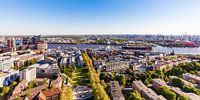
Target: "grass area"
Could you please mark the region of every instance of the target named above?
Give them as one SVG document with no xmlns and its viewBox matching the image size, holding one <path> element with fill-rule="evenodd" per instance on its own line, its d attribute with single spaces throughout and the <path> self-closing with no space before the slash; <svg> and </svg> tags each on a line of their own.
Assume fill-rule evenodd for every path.
<svg viewBox="0 0 200 100">
<path fill-rule="evenodd" d="M 73 91 L 71 87 L 68 87 L 66 86 L 61 89 L 63 90 L 61 95 L 60 100 L 73 100 Z"/>
<path fill-rule="evenodd" d="M 85 68 L 79 68 L 78 67 L 77 72 L 75 79 L 74 79 L 77 83 L 77 84 L 81 85 L 85 85 L 88 86 L 89 84 L 88 74 L 88 70 Z"/>
<path fill-rule="evenodd" d="M 80 68 L 76 68 L 72 70 L 74 71 L 71 71 L 65 72 L 69 74 L 69 76 L 65 74 L 63 74 L 63 76 L 68 77 L 68 82 L 74 87 L 76 87 L 78 85 L 84 85 L 88 86 L 89 84 L 88 74 L 88 70 L 84 67 Z"/>
</svg>

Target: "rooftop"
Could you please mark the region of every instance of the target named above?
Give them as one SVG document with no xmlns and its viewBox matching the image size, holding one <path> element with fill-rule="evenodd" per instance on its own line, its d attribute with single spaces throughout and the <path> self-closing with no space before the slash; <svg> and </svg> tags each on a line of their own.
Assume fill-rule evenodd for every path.
<svg viewBox="0 0 200 100">
<path fill-rule="evenodd" d="M 200 80 L 200 76 L 199 78 L 198 76 L 187 73 L 182 75 L 184 76 L 182 77 L 186 76 L 197 79 L 198 80 Z"/>
<path fill-rule="evenodd" d="M 55 94 L 59 94 L 63 92 L 62 91 L 60 88 L 51 88 L 53 89 L 49 89 L 41 92 L 47 97 L 51 96 Z"/>
<path fill-rule="evenodd" d="M 116 99 L 119 98 L 124 98 L 123 94 L 122 94 L 120 86 L 118 82 L 116 81 L 112 81 L 110 82 L 111 94 L 113 99 L 116 98 Z"/>
<path fill-rule="evenodd" d="M 146 84 L 145 86 L 141 81 L 135 81 L 133 82 L 135 86 L 136 85 L 139 89 L 140 87 L 141 92 L 142 90 L 144 94 L 148 95 L 148 97 L 153 99 L 154 100 L 165 100 L 165 98 L 163 96 L 159 95 L 158 95 L 151 89 L 147 87 L 146 88 Z"/>
<path fill-rule="evenodd" d="M 166 82 L 158 78 L 157 79 L 153 79 L 153 82 L 156 82 L 164 86 L 168 85 L 166 83 Z"/>
<path fill-rule="evenodd" d="M 4 76 L 11 73 L 15 72 L 19 72 L 18 71 L 13 69 L 11 69 L 4 71 L 0 71 L 0 77 L 3 76 Z"/>
</svg>

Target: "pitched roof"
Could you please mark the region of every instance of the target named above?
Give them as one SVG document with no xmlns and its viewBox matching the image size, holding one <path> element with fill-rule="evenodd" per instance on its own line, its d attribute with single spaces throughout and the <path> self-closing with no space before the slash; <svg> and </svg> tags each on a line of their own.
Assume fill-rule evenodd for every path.
<svg viewBox="0 0 200 100">
<path fill-rule="evenodd" d="M 62 92 L 63 91 L 59 88 L 51 88 L 53 89 L 49 89 L 41 92 L 46 96 L 46 97 L 51 96 L 55 94 L 58 94 Z"/>
</svg>

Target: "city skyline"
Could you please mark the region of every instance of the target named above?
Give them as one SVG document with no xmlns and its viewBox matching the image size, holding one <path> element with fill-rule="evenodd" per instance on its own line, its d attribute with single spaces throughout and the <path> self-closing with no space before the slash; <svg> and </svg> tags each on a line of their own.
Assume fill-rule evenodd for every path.
<svg viewBox="0 0 200 100">
<path fill-rule="evenodd" d="M 27 0 L 0 0 L 0 35 L 56 35 L 63 35 L 94 34 L 154 34 L 165 34 L 169 35 L 186 34 L 192 34 L 196 35 L 200 34 L 200 30 L 198 27 L 200 24 L 200 13 L 199 8 L 200 1 L 196 0 L 188 1 L 190 0 L 169 0 L 165 1 L 151 0 L 124 0 L 126 1 L 118 0 L 84 0 L 86 1 L 78 0 Z"/>
</svg>

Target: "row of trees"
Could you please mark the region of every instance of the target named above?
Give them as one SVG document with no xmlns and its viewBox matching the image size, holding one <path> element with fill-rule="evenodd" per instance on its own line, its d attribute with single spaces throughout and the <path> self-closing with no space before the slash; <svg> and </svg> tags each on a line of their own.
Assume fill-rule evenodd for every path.
<svg viewBox="0 0 200 100">
<path fill-rule="evenodd" d="M 112 81 L 115 80 L 119 82 L 119 84 L 124 86 L 125 84 L 126 86 L 126 82 L 127 80 L 123 74 L 119 74 L 115 75 L 111 73 L 108 74 L 107 72 L 101 72 L 100 75 L 100 79 L 105 81 L 106 82 Z"/>
<path fill-rule="evenodd" d="M 105 40 L 106 39 L 101 38 L 97 40 L 96 43 L 99 44 L 104 44 Z"/>
<path fill-rule="evenodd" d="M 24 63 L 24 66 L 29 66 L 33 64 L 37 63 L 37 59 L 33 58 L 34 59 L 29 60 Z"/>
<path fill-rule="evenodd" d="M 173 76 L 171 75 L 181 77 L 182 75 L 182 74 L 186 73 L 197 74 L 197 71 L 200 71 L 200 64 L 197 62 L 192 62 L 188 63 L 184 63 L 180 64 L 176 67 L 175 67 L 171 70 L 166 73 L 167 76 Z"/>
<path fill-rule="evenodd" d="M 27 88 L 26 86 L 26 90 L 31 89 L 38 86 L 38 81 L 36 80 L 32 80 L 34 81 L 29 82 Z"/>
<path fill-rule="evenodd" d="M 126 72 L 128 73 L 126 74 L 129 74 L 129 77 L 126 77 L 122 74 L 116 74 L 116 75 L 111 73 L 103 72 L 101 72 L 100 77 L 100 79 L 106 81 L 104 82 L 108 82 L 114 80 L 118 81 L 120 85 L 131 85 L 133 81 L 140 80 L 143 82 L 144 82 L 145 85 L 147 85 L 151 83 L 152 83 L 152 79 L 156 78 L 160 78 L 166 81 L 168 81 L 169 80 L 167 76 L 165 75 L 163 71 L 159 71 L 153 72 L 155 71 L 149 71 L 138 73 L 135 72 L 131 70 L 130 70 Z"/>
<path fill-rule="evenodd" d="M 157 78 L 164 79 L 162 80 L 168 81 L 169 80 L 168 77 L 166 77 L 164 73 L 166 72 L 162 71 L 154 71 L 156 72 L 152 71 L 148 71 L 139 73 L 135 73 L 135 72 L 131 70 L 130 69 L 128 73 L 130 76 L 128 80 L 127 79 L 128 83 L 132 83 L 132 81 L 140 80 L 146 85 L 150 84 L 151 82 L 152 84 L 152 79 Z"/>
<path fill-rule="evenodd" d="M 89 72 L 89 76 L 90 84 L 93 90 L 94 99 L 97 100 L 108 100 L 110 99 L 106 92 L 105 92 L 104 88 L 100 83 L 99 74 L 97 74 L 97 73 L 93 66 L 92 61 L 88 55 L 86 54 L 88 53 L 83 52 L 85 53 L 82 53 L 83 58 L 85 62 L 87 68 Z"/>
<path fill-rule="evenodd" d="M 186 73 L 197 74 L 197 71 L 200 71 L 200 64 L 197 62 L 191 62 L 189 63 L 184 63 L 180 64 L 176 67 L 175 67 L 171 70 L 167 71 L 164 69 L 161 71 L 149 71 L 143 72 L 138 74 L 131 70 L 128 71 L 128 73 L 130 76 L 130 77 L 127 81 L 131 83 L 133 82 L 131 81 L 140 80 L 146 84 L 147 85 L 152 82 L 152 79 L 157 78 L 164 79 L 162 80 L 169 81 L 169 78 L 167 77 L 172 76 L 176 76 L 181 77 L 182 75 L 182 74 Z"/>
<path fill-rule="evenodd" d="M 25 69 L 29 66 L 37 63 L 37 59 L 35 58 L 33 58 L 33 59 L 25 61 L 24 64 L 25 65 L 23 65 L 19 68 L 17 68 L 15 67 L 16 70 L 21 70 Z"/>
<path fill-rule="evenodd" d="M 176 100 L 176 94 L 174 92 L 170 91 L 170 89 L 169 88 L 165 86 L 161 86 L 159 89 L 159 93 L 169 100 Z"/>
<path fill-rule="evenodd" d="M 183 91 L 188 92 L 192 92 L 198 95 L 200 95 L 200 90 L 196 88 L 189 86 L 184 85 L 182 89 Z"/>
<path fill-rule="evenodd" d="M 18 82 L 15 81 L 11 82 L 12 83 L 8 86 L 5 86 L 1 88 L 0 96 L 0 100 L 2 100 L 6 99 L 7 94 L 10 92 L 11 89 L 12 91 L 17 84 L 17 83 Z"/>
<path fill-rule="evenodd" d="M 187 92 L 192 92 L 198 95 L 200 95 L 200 90 L 194 87 L 189 86 L 185 85 L 183 81 L 182 80 L 178 78 L 174 78 L 173 80 L 172 78 L 172 85 L 176 87 L 178 87 L 184 91 Z"/>
</svg>

